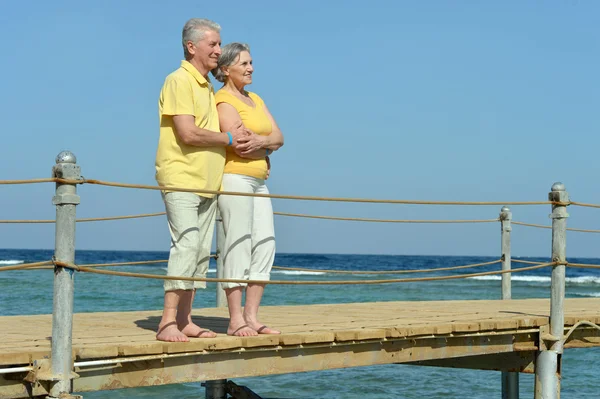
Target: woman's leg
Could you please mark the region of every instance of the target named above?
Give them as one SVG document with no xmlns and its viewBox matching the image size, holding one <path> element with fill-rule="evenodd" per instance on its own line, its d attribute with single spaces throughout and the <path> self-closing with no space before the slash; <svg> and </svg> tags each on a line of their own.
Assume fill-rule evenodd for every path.
<svg viewBox="0 0 600 399">
<path fill-rule="evenodd" d="M 225 242 L 222 254 L 223 258 L 224 278 L 245 280 L 249 279 L 249 271 L 251 259 L 252 243 L 251 233 L 252 229 L 253 197 L 219 195 L 218 203 L 225 233 Z M 227 332 L 229 335 L 244 336 L 258 335 L 253 329 L 247 326 L 243 316 L 241 304 L 242 294 L 246 283 L 221 283 L 227 297 L 230 320 Z M 247 176 L 231 174 L 224 174 L 223 179 L 223 190 L 228 191 L 254 193 L 252 182 Z"/>
<path fill-rule="evenodd" d="M 275 243 L 273 213 L 272 205 L 270 198 L 261 198 L 257 197 L 253 198 L 254 206 L 254 211 L 252 229 L 252 249 L 250 269 L 250 280 L 270 280 L 270 272 L 274 261 L 275 251 Z M 265 326 L 258 319 L 258 311 L 263 294 L 265 286 L 264 284 L 249 284 L 246 291 L 246 301 L 244 309 L 244 318 L 247 324 L 260 334 L 279 334 L 280 332 Z M 269 194 L 269 192 L 264 182 L 258 179 L 259 185 L 256 190 L 257 193 Z"/>
</svg>

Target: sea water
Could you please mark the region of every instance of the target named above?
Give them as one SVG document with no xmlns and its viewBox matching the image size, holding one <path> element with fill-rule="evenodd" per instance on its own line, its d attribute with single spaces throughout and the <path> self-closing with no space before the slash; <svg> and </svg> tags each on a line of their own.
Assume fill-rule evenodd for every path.
<svg viewBox="0 0 600 399">
<path fill-rule="evenodd" d="M 399 365 L 381 365 L 355 368 L 238 379 L 233 380 L 240 385 L 246 385 L 264 398 L 365 398 L 464 398 L 485 399 L 501 397 L 500 372 Z M 300 285 L 269 285 L 265 291 L 262 305 L 289 305 L 388 301 L 414 301 L 470 299 L 497 299 L 501 298 L 500 275 L 455 280 L 371 285 L 332 285 L 322 286 Z M 156 280 L 78 273 L 76 277 L 74 307 L 76 312 L 155 310 L 162 308 L 163 293 L 161 280 Z M 275 264 L 281 266 L 320 269 L 381 271 L 432 268 L 464 265 L 495 260 L 495 257 L 300 254 L 277 254 Z M 46 269 L 0 272 L 0 315 L 47 314 L 52 312 L 52 273 Z M 600 348 L 586 349 L 568 349 L 563 357 L 561 399 L 599 398 L 597 363 L 600 359 Z M 199 383 L 182 384 L 85 393 L 84 399 L 146 398 L 195 399 L 204 398 L 204 390 Z M 512 295 L 513 299 L 532 298 L 548 298 L 550 294 L 550 268 L 521 272 L 512 275 Z M 76 251 L 77 264 L 124 262 L 167 259 L 168 254 L 164 252 Z M 600 297 L 600 271 L 592 269 L 569 269 L 567 273 L 566 297 Z M 399 275 L 340 275 L 316 271 L 273 270 L 272 279 L 301 281 L 314 280 L 399 278 Z M 51 250 L 0 250 L 0 266 L 49 260 L 53 254 Z M 209 282 L 207 290 L 198 290 L 194 307 L 214 307 L 216 285 Z M 113 270 L 142 273 L 165 274 L 166 263 L 150 265 L 118 267 Z M 533 375 L 520 373 L 520 397 L 533 398 Z M 497 265 L 427 274 L 432 275 L 462 274 L 499 269 Z M 600 260 L 570 258 L 570 262 L 599 264 Z M 212 260 L 208 277 L 215 277 L 215 266 Z M 548 258 L 525 258 L 546 263 Z M 522 267 L 514 262 L 513 268 Z"/>
</svg>

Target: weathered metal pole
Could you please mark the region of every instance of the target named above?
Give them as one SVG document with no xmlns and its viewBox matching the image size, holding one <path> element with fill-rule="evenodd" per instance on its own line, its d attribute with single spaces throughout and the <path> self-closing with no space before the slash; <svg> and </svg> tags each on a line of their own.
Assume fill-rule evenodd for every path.
<svg viewBox="0 0 600 399">
<path fill-rule="evenodd" d="M 507 206 L 502 207 L 499 219 L 501 223 L 501 247 L 502 271 L 511 270 L 511 225 L 512 213 Z M 511 273 L 502 273 L 502 300 L 510 300 L 512 295 L 511 290 Z"/>
<path fill-rule="evenodd" d="M 73 367 L 72 348 L 73 305 L 74 287 L 74 270 L 65 267 L 55 266 L 54 273 L 54 287 L 51 349 L 51 382 L 49 399 L 70 397 L 72 390 Z M 76 184 L 66 183 L 56 183 L 56 193 L 52 200 L 56 208 L 55 239 L 55 260 L 67 263 L 74 263 L 75 253 L 76 205 L 80 203 L 80 198 L 77 194 Z M 80 180 L 80 168 L 76 163 L 75 155 L 68 151 L 62 151 L 56 158 L 56 164 L 53 168 L 53 177 L 76 180 Z"/>
<path fill-rule="evenodd" d="M 563 350 L 564 317 L 566 243 L 566 225 L 568 216 L 567 207 L 569 200 L 564 184 L 558 182 L 553 184 L 552 190 L 549 194 L 549 200 L 555 202 L 552 206 L 552 254 L 552 261 L 561 263 L 552 267 L 551 288 L 550 331 L 540 329 L 540 351 L 537 356 L 535 367 L 535 399 L 560 399 L 560 367 Z"/>
<path fill-rule="evenodd" d="M 223 250 L 225 242 L 225 235 L 222 218 L 219 211 L 217 209 L 216 222 L 216 252 L 217 274 L 217 278 L 224 278 L 223 261 Z M 227 379 L 206 381 L 205 386 L 205 399 L 226 399 L 227 395 L 226 390 Z M 227 302 L 225 292 L 220 283 L 216 283 L 216 307 L 227 307 Z"/>
<path fill-rule="evenodd" d="M 501 247 L 502 271 L 511 270 L 511 224 L 512 214 L 509 207 L 505 206 L 501 208 L 499 219 L 501 223 Z M 503 370 L 501 379 L 502 381 L 502 399 L 519 399 L 519 375 L 515 372 L 504 372 Z M 502 300 L 510 300 L 512 296 L 511 289 L 511 273 L 502 273 Z"/>
</svg>

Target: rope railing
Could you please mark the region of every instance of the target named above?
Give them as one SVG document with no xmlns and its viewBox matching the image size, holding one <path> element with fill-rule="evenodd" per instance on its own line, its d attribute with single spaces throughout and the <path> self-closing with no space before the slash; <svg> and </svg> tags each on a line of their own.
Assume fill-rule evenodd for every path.
<svg viewBox="0 0 600 399">
<path fill-rule="evenodd" d="M 600 265 L 596 264 L 590 264 L 578 263 L 566 262 L 564 263 L 566 267 L 575 268 L 600 269 Z M 514 258 L 510 260 L 516 263 L 529 264 L 534 265 L 539 264 L 541 263 L 533 261 L 529 261 L 514 259 Z"/>
<path fill-rule="evenodd" d="M 280 216 L 304 218 L 343 221 L 375 222 L 382 223 L 430 224 L 439 224 L 490 223 L 500 221 L 499 218 L 489 219 L 426 220 L 406 219 L 385 219 L 363 218 L 339 217 L 279 212 L 274 212 L 274 215 Z M 166 212 L 158 212 L 154 213 L 149 213 L 107 217 L 83 218 L 76 219 L 76 222 L 85 222 L 108 221 L 130 219 L 154 217 L 166 215 Z M 17 219 L 12 220 L 0 220 L 0 224 L 46 224 L 55 223 L 55 219 L 43 219 L 39 220 L 33 219 L 29 220 Z M 515 225 L 547 229 L 551 229 L 553 227 L 544 225 L 514 221 L 510 222 Z M 567 231 L 590 233 L 600 233 L 600 230 L 594 229 L 566 228 Z"/>
<path fill-rule="evenodd" d="M 575 268 L 577 268 L 600 269 L 600 265 L 595 264 L 591 264 L 573 263 L 569 263 L 565 266 Z"/>
<path fill-rule="evenodd" d="M 356 221 L 369 222 L 392 223 L 479 223 L 498 222 L 499 218 L 491 219 L 457 220 L 422 220 L 400 219 L 384 219 L 362 218 L 339 217 L 329 216 L 324 216 L 301 214 L 278 212 L 274 212 L 274 215 L 304 218 L 321 219 L 343 221 Z M 76 222 L 109 221 L 116 220 L 142 218 L 161 216 L 166 215 L 166 212 L 158 212 L 156 213 L 151 213 L 131 215 L 107 217 L 85 218 L 76 219 Z M 51 223 L 55 223 L 55 219 L 34 220 L 0 220 L 0 224 L 10 224 L 29 223 L 34 224 Z"/>
<path fill-rule="evenodd" d="M 350 198 L 320 197 L 312 196 L 301 196 L 247 193 L 213 190 L 195 189 L 166 186 L 158 186 L 110 182 L 94 179 L 87 179 L 83 178 L 78 180 L 58 178 L 39 178 L 37 179 L 9 180 L 0 180 L 0 185 L 30 184 L 50 182 L 68 184 L 90 184 L 126 188 L 134 188 L 150 190 L 160 190 L 214 194 L 242 196 L 261 197 L 280 199 L 315 200 L 326 201 L 349 202 L 388 203 L 422 205 L 546 205 L 550 204 L 567 206 L 571 205 L 585 207 L 600 208 L 600 204 L 595 204 L 572 201 L 565 203 L 554 201 L 511 201 L 501 202 L 495 201 L 491 202 L 475 201 L 432 201 L 410 200 L 385 200 Z"/>
<path fill-rule="evenodd" d="M 160 186 L 111 182 L 94 179 L 83 179 L 79 180 L 58 178 L 54 178 L 54 182 L 66 184 L 89 184 L 123 188 L 132 188 L 150 190 L 187 192 L 217 195 L 243 196 L 265 198 L 298 200 L 340 202 L 365 203 L 394 204 L 421 205 L 473 205 L 477 206 L 482 205 L 543 205 L 556 204 L 569 205 L 557 202 L 547 201 L 505 201 L 501 202 L 497 201 L 490 202 L 478 201 L 439 201 L 417 200 L 401 200 L 379 199 L 351 198 L 286 195 L 236 192 L 167 186 Z"/>
<path fill-rule="evenodd" d="M 500 263 L 502 259 L 499 259 L 494 261 L 458 266 L 423 269 L 392 270 L 386 271 L 379 270 L 375 271 L 350 271 L 326 269 L 316 269 L 292 267 L 273 266 L 274 269 L 294 271 L 319 272 L 333 274 L 351 274 L 349 275 L 368 274 L 374 275 L 383 274 L 399 274 L 422 273 L 453 270 L 472 268 Z"/>
<path fill-rule="evenodd" d="M 531 261 L 521 260 L 513 258 L 512 257 L 511 262 L 527 264 L 539 264 L 540 262 Z"/>
<path fill-rule="evenodd" d="M 113 267 L 120 266 L 143 265 L 157 264 L 164 263 L 168 263 L 168 259 L 163 259 L 161 260 L 150 260 L 142 261 L 124 262 L 104 263 L 84 264 L 79 266 L 90 267 Z M 7 271 L 11 270 L 30 269 L 34 270 L 39 269 L 51 269 L 55 266 L 52 266 L 52 261 L 47 261 L 45 262 L 39 262 L 35 264 L 24 264 L 14 265 L 6 268 Z M 209 258 L 218 258 L 213 253 Z M 0 272 L 5 270 L 2 268 L 0 268 Z"/>
<path fill-rule="evenodd" d="M 528 223 L 513 221 L 512 220 L 512 224 L 530 227 L 549 229 L 553 229 L 551 228 L 553 227 L 544 225 Z M 594 229 L 588 229 L 570 228 L 566 228 L 567 231 L 581 232 L 588 233 L 600 233 L 600 230 Z"/>
<path fill-rule="evenodd" d="M 40 178 L 36 179 L 14 180 L 0 180 L 0 185 L 9 185 L 28 184 L 45 183 L 52 182 L 56 182 L 56 178 Z"/>
<path fill-rule="evenodd" d="M 362 218 L 341 217 L 327 216 L 312 215 L 278 212 L 274 212 L 275 215 L 284 216 L 304 218 L 319 219 L 343 221 L 377 222 L 384 223 L 420 223 L 424 224 L 429 223 L 478 223 L 499 222 L 498 218 L 493 219 L 455 220 L 421 220 L 399 219 L 384 219 Z"/>
<path fill-rule="evenodd" d="M 159 212 L 157 213 L 153 213 L 130 215 L 120 216 L 104 217 L 86 218 L 82 218 L 76 219 L 76 222 L 86 222 L 107 221 L 129 219 L 144 218 L 151 217 L 162 216 L 166 214 L 166 212 Z M 49 219 L 37 220 L 0 220 L 0 224 L 17 224 L 21 223 L 28 224 L 26 223 L 33 224 L 56 223 L 55 219 Z"/>
<path fill-rule="evenodd" d="M 501 263 L 501 259 L 492 261 L 458 266 L 436 268 L 422 269 L 395 270 L 357 271 L 322 269 L 317 269 L 277 266 L 271 267 L 274 269 L 288 271 L 299 271 L 314 272 L 334 274 L 345 274 L 354 275 L 365 274 L 369 275 L 392 274 L 408 274 L 434 272 L 472 268 Z M 152 264 L 167 263 L 169 259 L 163 259 L 159 260 L 139 261 L 130 262 L 101 263 L 77 265 L 79 267 L 109 267 Z M 32 269 L 49 269 L 53 268 L 50 261 L 33 264 L 23 264 L 11 266 L 9 270 Z M 216 255 L 210 255 L 211 258 L 216 258 Z"/>
<path fill-rule="evenodd" d="M 580 203 L 582 202 L 571 201 L 570 204 L 573 205 L 583 207 L 600 208 L 600 204 Z"/>
<path fill-rule="evenodd" d="M 52 261 L 41 261 L 43 262 L 27 263 L 21 263 L 23 264 L 4 266 L 0 267 L 0 272 L 7 271 L 18 270 L 31 269 L 48 265 L 52 265 Z"/>
<path fill-rule="evenodd" d="M 367 280 L 331 280 L 327 281 L 313 280 L 306 281 L 278 280 L 257 280 L 235 279 L 213 278 L 200 278 L 176 276 L 163 276 L 152 274 L 121 272 L 105 270 L 101 270 L 58 261 L 54 261 L 55 265 L 75 270 L 81 272 L 126 277 L 166 280 L 192 281 L 207 282 L 246 283 L 250 284 L 293 285 L 365 285 L 397 283 L 436 281 L 450 280 L 491 275 L 510 273 L 515 273 L 538 269 L 558 264 L 557 262 L 544 263 L 517 269 L 484 272 L 454 275 L 427 277 L 421 277 L 397 279 Z"/>
</svg>

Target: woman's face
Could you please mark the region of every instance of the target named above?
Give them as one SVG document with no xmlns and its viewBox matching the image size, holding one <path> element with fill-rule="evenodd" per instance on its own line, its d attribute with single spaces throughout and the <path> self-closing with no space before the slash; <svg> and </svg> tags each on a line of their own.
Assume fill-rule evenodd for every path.
<svg viewBox="0 0 600 399">
<path fill-rule="evenodd" d="M 237 87 L 242 87 L 252 83 L 252 72 L 253 74 L 252 58 L 249 52 L 243 50 L 239 55 L 239 56 L 235 63 L 227 68 L 228 76 L 232 83 Z"/>
</svg>

